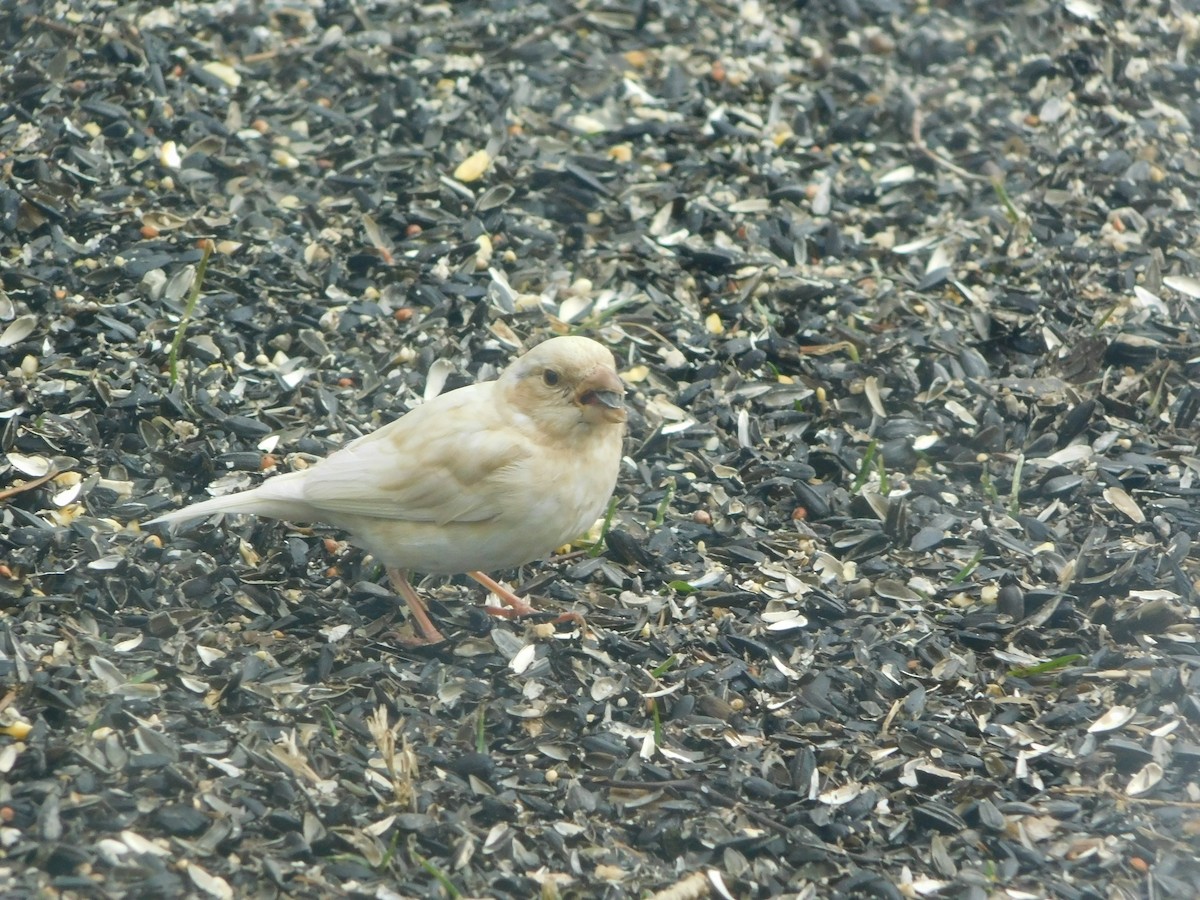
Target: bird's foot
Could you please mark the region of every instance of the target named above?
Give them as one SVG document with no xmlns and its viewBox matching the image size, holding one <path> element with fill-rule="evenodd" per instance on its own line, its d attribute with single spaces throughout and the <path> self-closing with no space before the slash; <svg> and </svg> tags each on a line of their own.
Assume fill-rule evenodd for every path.
<svg viewBox="0 0 1200 900">
<path fill-rule="evenodd" d="M 530 604 L 518 596 L 512 591 L 493 579 L 482 571 L 473 571 L 466 573 L 472 578 L 498 597 L 503 606 L 499 607 L 484 607 L 489 614 L 508 618 L 515 618 L 532 614 L 536 611 Z"/>
<path fill-rule="evenodd" d="M 419 649 L 440 647 L 448 640 L 434 629 L 439 636 L 438 638 L 432 638 L 423 634 L 407 634 L 396 631 L 389 631 L 386 636 L 392 642 L 409 649 Z"/>
<path fill-rule="evenodd" d="M 540 611 L 483 572 L 473 571 L 467 574 L 497 596 L 503 605 L 499 606 L 484 606 L 483 610 L 490 615 L 511 620 L 535 614 L 540 614 Z M 569 621 L 576 623 L 586 634 L 587 628 L 586 621 L 581 613 L 573 611 L 561 614 L 550 621 L 555 624 Z"/>
</svg>

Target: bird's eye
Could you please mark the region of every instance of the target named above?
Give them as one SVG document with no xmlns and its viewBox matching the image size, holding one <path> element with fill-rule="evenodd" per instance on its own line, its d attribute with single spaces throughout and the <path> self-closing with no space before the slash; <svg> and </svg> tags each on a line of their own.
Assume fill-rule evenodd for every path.
<svg viewBox="0 0 1200 900">
<path fill-rule="evenodd" d="M 544 383 L 548 386 L 556 386 L 560 381 L 560 376 L 557 371 L 548 368 L 544 370 L 542 375 Z"/>
</svg>

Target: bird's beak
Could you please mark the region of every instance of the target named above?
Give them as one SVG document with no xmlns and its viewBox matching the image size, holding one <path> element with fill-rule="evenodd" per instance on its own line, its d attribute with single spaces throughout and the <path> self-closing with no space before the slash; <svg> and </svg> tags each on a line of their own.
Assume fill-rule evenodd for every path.
<svg viewBox="0 0 1200 900">
<path fill-rule="evenodd" d="M 625 388 L 614 370 L 604 366 L 598 366 L 583 379 L 575 393 L 575 402 L 583 409 L 585 418 L 594 422 L 603 421 L 617 423 L 627 420 L 623 401 Z"/>
</svg>

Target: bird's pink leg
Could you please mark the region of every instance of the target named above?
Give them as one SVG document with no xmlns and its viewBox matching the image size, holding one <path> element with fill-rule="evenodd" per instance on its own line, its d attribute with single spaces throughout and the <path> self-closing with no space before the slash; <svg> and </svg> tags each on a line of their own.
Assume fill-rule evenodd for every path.
<svg viewBox="0 0 1200 900">
<path fill-rule="evenodd" d="M 508 618 L 513 618 L 529 615 L 537 611 L 532 606 L 486 574 L 481 571 L 472 571 L 467 573 L 469 577 L 475 580 L 497 596 L 506 607 L 485 607 L 486 611 L 493 615 Z"/>
<path fill-rule="evenodd" d="M 400 569 L 393 567 L 388 567 L 387 572 L 394 587 L 407 604 L 413 619 L 426 643 L 434 644 L 446 642 L 446 638 L 433 623 L 429 616 L 426 606 L 408 580 L 405 573 Z"/>
<path fill-rule="evenodd" d="M 538 612 L 535 608 L 486 574 L 480 571 L 469 571 L 468 575 L 497 596 L 505 606 L 483 606 L 484 611 L 494 616 L 513 619 L 529 615 Z M 554 623 L 570 621 L 575 622 L 586 631 L 586 622 L 582 614 L 575 612 L 567 612 L 554 619 Z"/>
</svg>

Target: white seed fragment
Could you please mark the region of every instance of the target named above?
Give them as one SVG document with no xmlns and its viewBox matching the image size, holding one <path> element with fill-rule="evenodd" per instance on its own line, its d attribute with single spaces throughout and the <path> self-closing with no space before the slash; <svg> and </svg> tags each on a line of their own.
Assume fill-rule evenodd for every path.
<svg viewBox="0 0 1200 900">
<path fill-rule="evenodd" d="M 1136 710 L 1130 707 L 1120 706 L 1114 706 L 1088 727 L 1088 733 L 1098 733 L 1120 729 L 1135 717 Z"/>
<path fill-rule="evenodd" d="M 42 456 L 21 454 L 13 451 L 5 455 L 10 465 L 24 475 L 35 478 L 43 476 L 49 472 L 51 465 L 50 460 Z"/>
<path fill-rule="evenodd" d="M 158 156 L 160 165 L 168 169 L 177 170 L 181 167 L 182 159 L 175 141 L 166 141 L 160 146 Z"/>
<path fill-rule="evenodd" d="M 202 66 L 203 70 L 230 87 L 237 88 L 241 82 L 241 76 L 233 67 L 225 63 L 217 61 L 210 61 Z"/>
<path fill-rule="evenodd" d="M 1137 525 L 1146 522 L 1145 514 L 1129 494 L 1120 487 L 1113 486 L 1106 488 L 1103 492 L 1104 499 L 1109 502 L 1112 506 Z"/>
<path fill-rule="evenodd" d="M 37 317 L 31 314 L 26 314 L 15 319 L 0 335 L 0 348 L 14 345 L 28 338 L 33 332 L 37 324 Z"/>
<path fill-rule="evenodd" d="M 1131 778 L 1125 792 L 1131 796 L 1136 796 L 1147 792 L 1161 781 L 1164 775 L 1164 771 L 1161 765 L 1155 762 L 1149 762 Z"/>
</svg>

